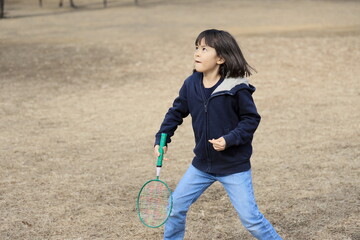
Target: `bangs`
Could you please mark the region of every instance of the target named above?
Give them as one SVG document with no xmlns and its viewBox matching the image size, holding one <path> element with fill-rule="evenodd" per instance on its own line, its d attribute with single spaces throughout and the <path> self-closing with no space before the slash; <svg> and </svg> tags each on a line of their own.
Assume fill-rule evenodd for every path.
<svg viewBox="0 0 360 240">
<path fill-rule="evenodd" d="M 202 39 L 204 39 L 206 45 L 211 47 L 214 48 L 215 48 L 216 36 L 216 32 L 212 30 L 207 30 L 202 32 L 201 32 L 197 38 L 196 38 L 195 42 L 195 46 L 199 46 L 201 43 Z"/>
</svg>

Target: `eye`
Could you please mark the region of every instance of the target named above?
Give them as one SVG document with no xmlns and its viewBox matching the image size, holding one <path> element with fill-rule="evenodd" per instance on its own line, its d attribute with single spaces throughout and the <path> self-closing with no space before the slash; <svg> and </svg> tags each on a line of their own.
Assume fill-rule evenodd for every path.
<svg viewBox="0 0 360 240">
<path fill-rule="evenodd" d="M 203 47 L 202 50 L 203 51 L 207 51 L 207 48 Z"/>
</svg>

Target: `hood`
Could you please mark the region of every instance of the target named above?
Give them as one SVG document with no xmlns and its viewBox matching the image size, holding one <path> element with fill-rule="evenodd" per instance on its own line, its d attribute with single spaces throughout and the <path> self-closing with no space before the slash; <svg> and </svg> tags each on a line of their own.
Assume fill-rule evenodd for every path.
<svg viewBox="0 0 360 240">
<path fill-rule="evenodd" d="M 255 90 L 255 87 L 250 84 L 249 83 L 247 79 L 243 78 L 225 78 L 223 82 L 216 88 L 212 94 L 212 95 L 220 92 L 227 91 L 231 91 L 229 92 L 235 93 L 239 90 L 243 88 L 245 88 L 252 92 L 256 91 Z"/>
</svg>

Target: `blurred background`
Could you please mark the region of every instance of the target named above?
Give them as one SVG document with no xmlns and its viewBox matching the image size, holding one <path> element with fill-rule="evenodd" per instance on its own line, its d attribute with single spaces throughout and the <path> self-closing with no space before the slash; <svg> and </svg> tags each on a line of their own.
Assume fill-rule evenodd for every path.
<svg viewBox="0 0 360 240">
<path fill-rule="evenodd" d="M 360 81 L 360 1 L 320 0 L 108 0 L 105 8 L 103 0 L 73 0 L 75 7 L 67 0 L 59 7 L 59 0 L 43 0 L 41 8 L 38 1 L 4 0 L 4 16 L 0 24 L 0 239 L 77 239 L 161 239 L 163 229 L 148 229 L 138 221 L 135 209 L 135 199 L 142 184 L 155 176 L 155 160 L 152 154 L 154 136 L 186 77 L 192 73 L 194 42 L 198 34 L 205 29 L 214 28 L 229 31 L 237 40 L 247 60 L 258 72 L 248 79 L 257 89 L 253 96 L 263 119 L 254 137 L 252 163 L 255 194 L 260 209 L 284 239 L 360 240 L 360 175 Z M 252 239 L 242 226 L 222 186 L 216 183 L 201 196 L 188 213 L 186 239 Z M 171 160 L 163 164 L 162 177 L 173 189 L 191 162 L 193 155 L 194 140 L 189 116 L 177 131 L 169 147 L 168 156 Z"/>
</svg>

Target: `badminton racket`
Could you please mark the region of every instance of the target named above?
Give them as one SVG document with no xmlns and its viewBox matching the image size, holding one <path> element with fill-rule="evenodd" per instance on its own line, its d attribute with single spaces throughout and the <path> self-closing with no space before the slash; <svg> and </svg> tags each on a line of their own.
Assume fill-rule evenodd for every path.
<svg viewBox="0 0 360 240">
<path fill-rule="evenodd" d="M 153 228 L 157 228 L 163 225 L 167 220 L 171 212 L 172 208 L 172 199 L 171 190 L 165 182 L 160 180 L 160 174 L 164 153 L 163 149 L 166 143 L 167 134 L 163 133 L 162 132 L 161 137 L 159 151 L 160 154 L 157 160 L 156 171 L 156 179 L 150 180 L 145 183 L 140 190 L 137 197 L 136 206 L 137 212 L 141 222 L 146 226 Z"/>
</svg>

